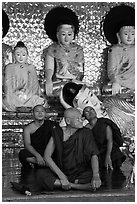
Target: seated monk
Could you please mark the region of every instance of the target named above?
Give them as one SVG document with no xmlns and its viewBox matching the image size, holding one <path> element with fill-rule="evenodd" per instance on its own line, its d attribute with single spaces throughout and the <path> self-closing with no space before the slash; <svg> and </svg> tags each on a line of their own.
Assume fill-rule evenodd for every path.
<svg viewBox="0 0 137 204">
<path fill-rule="evenodd" d="M 39 186 L 40 191 L 57 189 L 58 188 L 65 190 L 74 189 L 83 189 L 94 190 L 100 187 L 101 183 L 99 171 L 98 158 L 97 156 L 98 152 L 93 136 L 91 132 L 88 128 L 83 127 L 83 123 L 82 116 L 79 110 L 74 108 L 70 108 L 65 111 L 64 116 L 67 126 L 63 127 L 56 125 L 52 130 L 52 136 L 49 141 L 45 150 L 43 158 L 47 167 L 38 168 L 35 175 L 36 175 L 37 189 Z M 28 186 L 22 186 L 16 183 L 12 183 L 14 187 L 18 190 L 24 189 L 29 190 L 30 194 L 32 193 L 32 185 Z"/>
<path fill-rule="evenodd" d="M 47 175 L 45 169 L 39 169 L 37 176 L 39 183 L 43 189 L 49 187 L 50 187 L 50 191 L 55 188 L 61 188 L 67 190 L 71 188 L 76 189 L 95 189 L 100 187 L 101 183 L 99 172 L 98 159 L 97 155 L 98 151 L 92 135 L 90 130 L 86 128 L 83 128 L 83 124 L 81 112 L 74 108 L 70 108 L 65 111 L 64 116 L 67 126 L 61 128 L 59 126 L 53 129 L 53 134 L 48 143 L 45 153 L 44 157 L 47 165 L 50 169 L 47 169 Z M 57 159 L 53 159 L 55 155 Z"/>
<path fill-rule="evenodd" d="M 44 107 L 41 105 L 36 105 L 33 109 L 33 113 L 34 121 L 25 126 L 23 133 L 23 137 L 25 148 L 20 151 L 19 154 L 19 159 L 23 166 L 28 167 L 29 165 L 33 167 L 34 166 L 45 166 L 44 153 L 46 146 L 52 134 L 52 127 L 53 127 L 55 123 L 54 121 L 46 120 L 45 119 L 45 112 L 46 114 Z"/>
<path fill-rule="evenodd" d="M 96 112 L 92 107 L 88 106 L 84 108 L 83 112 L 83 116 L 88 120 L 88 124 L 86 124 L 86 127 L 92 130 L 94 138 L 98 148 L 99 152 L 99 162 L 100 168 L 104 168 L 104 167 L 108 169 L 109 168 L 112 170 L 116 168 L 120 168 L 121 164 L 123 163 L 126 158 L 126 156 L 121 152 L 122 151 L 118 148 L 123 146 L 123 141 L 120 130 L 114 122 L 107 118 L 98 118 Z"/>
</svg>

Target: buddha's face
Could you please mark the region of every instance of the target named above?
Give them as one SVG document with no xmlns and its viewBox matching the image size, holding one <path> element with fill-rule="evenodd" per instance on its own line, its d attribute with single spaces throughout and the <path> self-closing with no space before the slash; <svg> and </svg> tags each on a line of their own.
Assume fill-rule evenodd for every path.
<svg viewBox="0 0 137 204">
<path fill-rule="evenodd" d="M 94 108 L 96 112 L 100 111 L 101 109 L 101 105 L 102 103 L 93 92 L 93 91 L 88 88 L 89 87 L 83 86 L 75 98 L 73 102 L 74 106 L 74 107 L 79 108 L 82 110 L 84 110 L 85 107 L 89 106 Z"/>
<path fill-rule="evenodd" d="M 57 31 L 57 38 L 60 44 L 61 43 L 62 45 L 69 46 L 72 41 L 73 41 L 74 37 L 74 29 L 72 25 L 69 25 L 65 24 L 60 26 L 59 27 Z"/>
<path fill-rule="evenodd" d="M 15 50 L 14 56 L 15 55 L 16 62 L 21 63 L 26 63 L 27 61 L 28 55 L 27 51 L 25 47 L 17 47 Z"/>
<path fill-rule="evenodd" d="M 118 34 L 121 42 L 122 43 L 126 45 L 131 45 L 135 43 L 135 28 L 132 26 L 123 26 L 120 30 Z"/>
</svg>

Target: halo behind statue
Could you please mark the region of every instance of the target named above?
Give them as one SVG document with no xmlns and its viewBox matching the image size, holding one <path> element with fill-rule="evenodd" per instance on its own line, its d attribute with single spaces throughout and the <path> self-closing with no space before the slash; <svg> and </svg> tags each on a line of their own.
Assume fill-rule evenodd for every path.
<svg viewBox="0 0 137 204">
<path fill-rule="evenodd" d="M 107 40 L 112 44 L 117 44 L 118 42 L 118 40 L 116 34 L 120 29 L 121 27 L 126 26 L 135 26 L 135 9 L 133 7 L 123 4 L 120 5 L 115 7 L 114 7 L 111 9 L 110 10 L 105 17 L 103 24 L 103 28 L 104 34 Z"/>
<path fill-rule="evenodd" d="M 78 16 L 70 9 L 66 7 L 60 6 L 54 8 L 49 11 L 45 18 L 44 27 L 46 33 L 50 39 L 56 42 L 57 42 L 56 31 L 57 33 L 57 27 L 62 24 L 66 24 L 73 25 L 75 29 L 74 33 L 75 35 L 75 37 L 79 30 L 79 25 Z"/>
<path fill-rule="evenodd" d="M 2 30 L 3 28 L 2 38 L 5 37 L 9 29 L 9 20 L 8 16 L 4 10 L 2 10 Z"/>
</svg>

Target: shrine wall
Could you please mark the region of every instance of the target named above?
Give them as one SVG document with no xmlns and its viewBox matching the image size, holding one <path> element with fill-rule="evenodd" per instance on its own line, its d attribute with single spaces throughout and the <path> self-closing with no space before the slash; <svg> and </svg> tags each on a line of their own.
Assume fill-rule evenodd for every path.
<svg viewBox="0 0 137 204">
<path fill-rule="evenodd" d="M 51 41 L 46 34 L 44 27 L 44 21 L 45 17 L 49 10 L 56 6 L 63 5 L 68 7 L 75 11 L 79 18 L 80 26 L 78 37 L 76 37 L 76 42 L 82 46 L 83 46 L 85 59 L 85 66 L 84 81 L 92 85 L 96 84 L 96 85 L 100 87 L 108 81 L 106 69 L 107 55 L 107 49 L 110 44 L 107 41 L 103 35 L 102 26 L 102 22 L 105 15 L 111 8 L 124 2 L 3 2 L 2 7 L 9 17 L 10 23 L 10 27 L 7 35 L 3 38 L 3 42 L 10 45 L 14 47 L 18 41 L 23 41 L 28 48 L 29 56 L 29 63 L 33 63 L 36 67 L 37 73 L 41 82 L 44 77 L 44 63 L 41 57 L 43 50 L 51 44 Z M 130 5 L 134 7 L 136 3 L 125 2 L 126 5 Z"/>
</svg>

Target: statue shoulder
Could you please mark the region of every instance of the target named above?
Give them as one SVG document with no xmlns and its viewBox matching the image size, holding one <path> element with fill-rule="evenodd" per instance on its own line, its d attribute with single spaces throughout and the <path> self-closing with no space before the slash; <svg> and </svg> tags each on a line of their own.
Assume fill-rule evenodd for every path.
<svg viewBox="0 0 137 204">
<path fill-rule="evenodd" d="M 8 65 L 7 63 L 6 69 L 12 69 L 16 67 L 16 64 L 14 63 L 9 63 Z"/>
<path fill-rule="evenodd" d="M 108 50 L 109 53 L 114 52 L 112 53 L 117 53 L 118 52 L 122 49 L 123 49 L 120 45 L 116 44 L 116 45 L 111 46 Z"/>
<path fill-rule="evenodd" d="M 80 51 L 83 51 L 83 47 L 80 45 L 74 42 L 72 45 L 74 49 L 75 48 Z"/>
<path fill-rule="evenodd" d="M 26 68 L 30 69 L 28 70 L 32 70 L 36 69 L 35 65 L 31 64 L 26 64 Z"/>
</svg>

